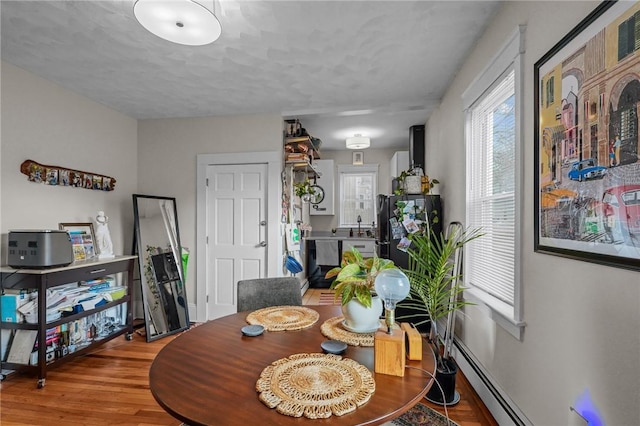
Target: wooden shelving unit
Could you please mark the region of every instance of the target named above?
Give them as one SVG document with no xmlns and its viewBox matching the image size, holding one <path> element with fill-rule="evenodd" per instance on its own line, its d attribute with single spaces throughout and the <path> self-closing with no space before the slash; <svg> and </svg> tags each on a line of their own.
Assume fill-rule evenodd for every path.
<svg viewBox="0 0 640 426">
<path fill-rule="evenodd" d="M 309 223 L 308 203 L 304 203 L 300 197 L 295 195 L 294 184 L 309 180 L 313 183 L 321 174 L 313 161 L 320 159 L 320 145 L 321 141 L 310 136 L 295 136 L 289 137 L 285 135 L 283 139 L 284 164 L 282 188 L 283 201 L 287 214 L 287 227 L 297 227 L 301 234 L 302 226 Z M 307 289 L 308 285 L 306 263 L 300 251 L 303 246 L 304 242 L 295 249 L 287 247 L 287 254 L 294 256 L 303 265 L 303 270 L 300 276 L 301 288 Z M 299 121 L 295 120 L 296 125 L 300 128 Z"/>
<path fill-rule="evenodd" d="M 313 143 L 310 136 L 301 136 L 299 137 L 289 137 L 285 138 L 284 142 L 284 146 L 285 156 L 290 153 L 298 153 L 307 155 L 312 160 L 320 158 L 320 154 L 319 150 Z"/>
<path fill-rule="evenodd" d="M 302 136 L 298 137 L 285 137 L 284 142 L 285 165 L 297 173 L 307 173 L 307 178 L 319 177 L 321 174 L 314 165 L 314 160 L 320 159 L 320 153 L 318 148 L 314 145 L 310 136 Z"/>
</svg>

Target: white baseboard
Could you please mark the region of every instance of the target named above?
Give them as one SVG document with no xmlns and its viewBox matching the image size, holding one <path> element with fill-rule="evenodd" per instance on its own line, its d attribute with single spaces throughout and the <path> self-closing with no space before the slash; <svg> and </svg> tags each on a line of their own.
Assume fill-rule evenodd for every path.
<svg viewBox="0 0 640 426">
<path fill-rule="evenodd" d="M 301 294 L 304 295 L 305 293 L 309 288 L 309 282 L 306 278 L 301 284 Z"/>
<path fill-rule="evenodd" d="M 203 322 L 198 320 L 197 315 L 197 305 L 192 303 L 188 303 L 188 309 L 189 321 L 192 322 Z"/>
<path fill-rule="evenodd" d="M 471 385 L 499 425 L 503 426 L 507 425 L 530 426 L 534 426 L 509 397 L 492 379 L 487 373 L 483 366 L 477 361 L 469 349 L 461 342 L 456 338 L 453 345 L 452 354 L 458 366 Z"/>
</svg>

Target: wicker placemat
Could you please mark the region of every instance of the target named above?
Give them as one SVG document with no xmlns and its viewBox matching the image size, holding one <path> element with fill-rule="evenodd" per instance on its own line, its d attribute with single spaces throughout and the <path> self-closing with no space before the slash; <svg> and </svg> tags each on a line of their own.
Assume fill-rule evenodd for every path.
<svg viewBox="0 0 640 426">
<path fill-rule="evenodd" d="M 246 317 L 246 321 L 250 324 L 259 324 L 263 326 L 269 331 L 282 331 L 303 329 L 311 326 L 317 322 L 319 318 L 318 312 L 312 309 L 300 306 L 274 306 L 260 309 L 252 312 Z"/>
<path fill-rule="evenodd" d="M 372 373 L 364 366 L 353 360 L 336 355 L 315 353 L 311 354 L 304 353 L 292 355 L 274 362 L 263 370 L 256 384 L 256 389 L 262 402 L 270 408 L 275 408 L 278 413 L 294 417 L 305 417 L 311 419 L 328 418 L 332 415 L 340 416 L 353 411 L 369 401 L 375 390 L 375 383 Z"/>
<path fill-rule="evenodd" d="M 343 316 L 337 316 L 339 317 L 334 317 L 327 320 L 321 325 L 321 333 L 326 337 L 333 340 L 338 340 L 353 346 L 357 346 L 370 347 L 374 346 L 374 333 L 357 333 L 346 330 L 341 323 L 345 320 Z"/>
</svg>

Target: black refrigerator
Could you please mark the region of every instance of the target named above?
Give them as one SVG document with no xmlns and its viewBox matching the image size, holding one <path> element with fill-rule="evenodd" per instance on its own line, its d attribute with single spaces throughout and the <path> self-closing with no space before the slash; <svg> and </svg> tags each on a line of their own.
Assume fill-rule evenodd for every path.
<svg viewBox="0 0 640 426">
<path fill-rule="evenodd" d="M 377 196 L 378 228 L 378 256 L 384 258 L 393 260 L 396 265 L 401 268 L 408 268 L 408 257 L 406 245 L 408 235 L 411 230 L 411 219 L 428 223 L 429 228 L 438 236 L 442 233 L 443 218 L 442 203 L 439 195 L 385 195 L 381 194 Z"/>
</svg>

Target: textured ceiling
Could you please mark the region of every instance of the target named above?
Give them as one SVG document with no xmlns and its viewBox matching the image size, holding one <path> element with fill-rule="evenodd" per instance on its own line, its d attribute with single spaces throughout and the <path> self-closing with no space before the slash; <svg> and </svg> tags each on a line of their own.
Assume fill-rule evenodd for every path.
<svg viewBox="0 0 640 426">
<path fill-rule="evenodd" d="M 409 126 L 424 123 L 500 4 L 496 1 L 270 1 L 222 0 L 216 3 L 216 13 L 222 25 L 222 36 L 210 46 L 190 47 L 170 43 L 151 34 L 138 24 L 132 13 L 133 1 L 1 1 L 2 59 L 137 119 L 275 113 L 298 118 L 311 134 L 322 139 L 324 149 L 343 149 L 345 137 L 358 133 L 372 137 L 372 147 L 407 147 Z M 211 9 L 211 0 L 196 0 Z"/>
</svg>

